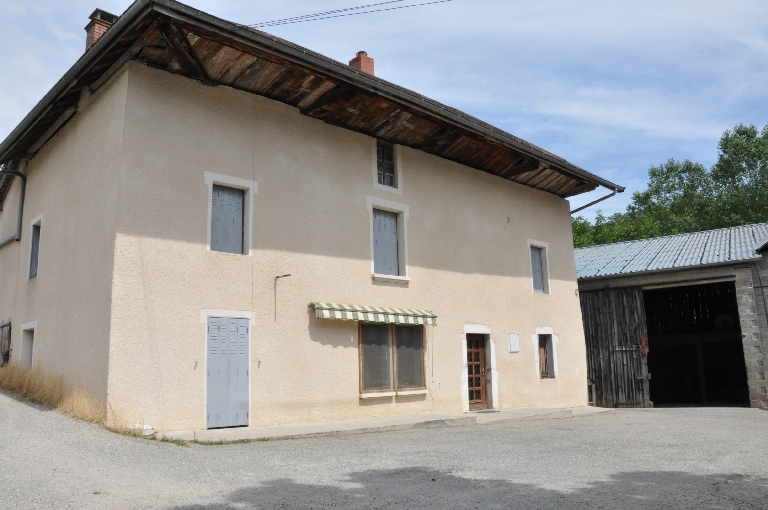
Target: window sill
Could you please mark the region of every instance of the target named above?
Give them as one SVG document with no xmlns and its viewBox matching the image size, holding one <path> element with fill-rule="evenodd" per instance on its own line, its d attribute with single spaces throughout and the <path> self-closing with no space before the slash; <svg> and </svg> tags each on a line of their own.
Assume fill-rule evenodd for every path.
<svg viewBox="0 0 768 510">
<path fill-rule="evenodd" d="M 383 392 L 379 392 L 361 393 L 359 396 L 360 399 L 380 398 L 393 397 L 398 393 L 394 391 L 385 391 Z"/>
<path fill-rule="evenodd" d="M 419 395 L 425 394 L 429 393 L 427 389 L 416 389 L 412 390 L 399 390 L 396 392 L 397 396 Z"/>
<path fill-rule="evenodd" d="M 373 273 L 372 276 L 373 280 L 380 281 L 392 282 L 403 283 L 411 282 L 411 278 L 409 277 L 390 275 L 385 275 Z"/>
</svg>

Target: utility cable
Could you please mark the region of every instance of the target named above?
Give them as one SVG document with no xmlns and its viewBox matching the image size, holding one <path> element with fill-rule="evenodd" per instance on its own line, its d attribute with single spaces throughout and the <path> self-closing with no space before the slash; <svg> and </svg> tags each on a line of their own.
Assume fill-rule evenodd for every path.
<svg viewBox="0 0 768 510">
<path fill-rule="evenodd" d="M 414 7 L 445 3 L 455 1 L 453 0 L 436 0 L 414 4 L 361 11 L 363 12 L 345 12 L 348 11 L 362 9 L 393 3 L 398 3 L 405 0 L 391 0 L 391 1 L 368 5 L 336 10 L 325 13 L 320 13 L 309 15 L 300 16 L 249 25 L 241 25 L 240 28 L 262 28 L 292 24 L 343 17 L 389 11 L 404 9 Z"/>
</svg>

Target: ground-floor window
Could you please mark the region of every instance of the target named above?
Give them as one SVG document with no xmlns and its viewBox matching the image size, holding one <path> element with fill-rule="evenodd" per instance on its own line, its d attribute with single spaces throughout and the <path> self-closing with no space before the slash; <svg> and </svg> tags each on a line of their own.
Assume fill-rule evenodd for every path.
<svg viewBox="0 0 768 510">
<path fill-rule="evenodd" d="M 360 323 L 360 357 L 361 391 L 365 392 L 422 389 L 426 387 L 424 373 L 424 326 L 410 326 L 386 324 Z"/>
<path fill-rule="evenodd" d="M 539 367 L 540 377 L 543 379 L 555 378 L 552 335 L 539 335 Z"/>
</svg>

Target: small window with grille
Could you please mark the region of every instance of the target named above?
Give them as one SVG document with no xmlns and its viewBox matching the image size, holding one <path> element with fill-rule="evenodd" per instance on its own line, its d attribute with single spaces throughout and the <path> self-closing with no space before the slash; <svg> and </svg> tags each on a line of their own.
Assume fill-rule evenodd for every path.
<svg viewBox="0 0 768 510">
<path fill-rule="evenodd" d="M 379 140 L 377 143 L 377 176 L 378 184 L 394 188 L 398 188 L 397 176 L 396 173 L 395 162 L 394 145 Z"/>
</svg>

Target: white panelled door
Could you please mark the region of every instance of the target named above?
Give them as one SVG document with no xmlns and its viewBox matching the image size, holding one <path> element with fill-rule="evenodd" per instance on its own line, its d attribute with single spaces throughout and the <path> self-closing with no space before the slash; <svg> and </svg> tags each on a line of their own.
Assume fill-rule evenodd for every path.
<svg viewBox="0 0 768 510">
<path fill-rule="evenodd" d="M 207 327 L 207 389 L 206 428 L 214 428 L 248 426 L 249 415 L 249 320 L 244 318 L 209 317 Z"/>
</svg>

